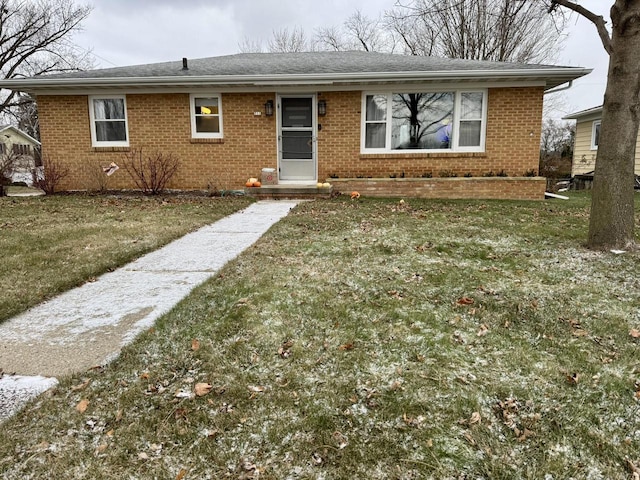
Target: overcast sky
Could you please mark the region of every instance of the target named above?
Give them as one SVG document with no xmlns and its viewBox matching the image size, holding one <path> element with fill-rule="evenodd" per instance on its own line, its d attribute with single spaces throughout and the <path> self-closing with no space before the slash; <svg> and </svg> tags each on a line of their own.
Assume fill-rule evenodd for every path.
<svg viewBox="0 0 640 480">
<path fill-rule="evenodd" d="M 393 7 L 395 0 L 328 0 L 318 1 L 296 0 L 92 0 L 94 10 L 83 24 L 84 31 L 74 37 L 74 43 L 84 49 L 91 49 L 96 57 L 96 67 L 101 68 L 177 60 L 183 57 L 198 58 L 238 53 L 238 46 L 245 39 L 267 42 L 274 30 L 299 26 L 311 35 L 317 27 L 342 24 L 347 17 L 357 9 L 371 17 L 377 17 L 380 13 Z M 564 114 L 602 104 L 608 60 L 593 25 L 581 17 L 575 16 L 570 23 L 567 39 L 558 53 L 556 64 L 594 68 L 593 73 L 583 79 L 576 81 L 572 89 L 565 93 Z M 608 11 L 613 0 L 582 0 L 581 4 L 608 19 Z"/>
</svg>

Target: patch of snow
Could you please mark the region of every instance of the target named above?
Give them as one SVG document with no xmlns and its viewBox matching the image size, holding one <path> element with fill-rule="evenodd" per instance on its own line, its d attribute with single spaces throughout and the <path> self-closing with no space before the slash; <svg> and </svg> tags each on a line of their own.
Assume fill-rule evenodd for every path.
<svg viewBox="0 0 640 480">
<path fill-rule="evenodd" d="M 45 391 L 57 385 L 58 381 L 54 378 L 39 376 L 15 376 L 5 375 L 0 378 L 0 423 L 14 414 L 29 401 Z"/>
</svg>

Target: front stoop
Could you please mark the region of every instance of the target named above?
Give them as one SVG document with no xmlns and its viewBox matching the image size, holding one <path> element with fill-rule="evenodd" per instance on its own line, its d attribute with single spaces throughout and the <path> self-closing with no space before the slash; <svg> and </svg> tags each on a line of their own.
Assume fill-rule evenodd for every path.
<svg viewBox="0 0 640 480">
<path fill-rule="evenodd" d="M 244 191 L 245 195 L 260 199 L 302 199 L 331 198 L 333 187 L 318 187 L 314 185 L 281 185 L 264 185 L 260 187 L 245 187 Z"/>
</svg>

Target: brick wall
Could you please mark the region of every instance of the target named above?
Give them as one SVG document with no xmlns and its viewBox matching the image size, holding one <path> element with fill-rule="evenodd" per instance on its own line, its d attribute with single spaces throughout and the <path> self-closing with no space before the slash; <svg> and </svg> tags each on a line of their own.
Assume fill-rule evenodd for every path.
<svg viewBox="0 0 640 480">
<path fill-rule="evenodd" d="M 435 178 L 443 171 L 481 176 L 490 171 L 496 173 L 504 169 L 510 176 L 520 176 L 530 170 L 537 170 L 542 106 L 542 87 L 489 89 L 486 140 L 486 153 L 400 154 L 360 154 L 361 92 L 322 92 L 317 97 L 327 101 L 327 115 L 318 119 L 322 127 L 318 134 L 318 173 L 320 180 L 337 174 L 340 178 L 361 176 L 387 178 L 391 175 L 411 177 L 419 177 L 428 172 Z M 276 117 L 254 116 L 254 111 L 263 111 L 265 100 L 276 98 L 272 93 L 222 94 L 224 139 L 191 140 L 189 94 L 126 94 L 131 148 L 141 148 L 150 153 L 157 150 L 179 156 L 182 166 L 168 187 L 179 189 L 205 189 L 209 184 L 221 189 L 240 189 L 249 176 L 259 177 L 263 167 L 277 167 Z M 71 173 L 61 185 L 61 189 L 90 189 L 96 187 L 96 175 L 100 176 L 100 167 L 114 162 L 120 165 L 126 149 L 93 149 L 91 143 L 87 95 L 72 96 L 38 96 L 43 154 L 70 166 Z M 133 182 L 122 169 L 109 178 L 108 188 L 134 188 Z"/>
<path fill-rule="evenodd" d="M 191 139 L 189 94 L 127 94 L 127 107 L 130 148 L 91 148 L 88 96 L 38 96 L 43 154 L 70 167 L 71 174 L 63 181 L 60 189 L 80 190 L 97 188 L 96 175 L 101 176 L 100 168 L 113 162 L 122 166 L 123 155 L 135 147 L 149 153 L 159 151 L 177 156 L 181 162 L 179 170 L 167 187 L 178 189 L 205 189 L 210 185 L 222 189 L 240 189 L 248 177 L 259 177 L 262 167 L 276 167 L 276 134 L 275 117 L 254 116 L 254 112 L 263 111 L 266 99 L 276 99 L 273 93 L 261 94 L 223 94 L 222 99 L 223 125 L 224 139 Z M 108 181 L 108 189 L 135 188 L 128 174 L 121 168 Z"/>
<path fill-rule="evenodd" d="M 542 111 L 543 91 L 541 87 L 529 88 L 497 88 L 488 90 L 488 106 L 485 153 L 432 153 L 360 154 L 361 92 L 349 92 L 327 93 L 319 97 L 326 99 L 328 112 L 326 117 L 319 119 L 323 129 L 318 134 L 319 178 L 334 176 L 342 177 L 375 177 L 388 178 L 392 175 L 400 177 L 404 171 L 405 177 L 420 177 L 429 172 L 435 178 L 443 171 L 453 172 L 460 176 L 470 172 L 473 176 L 481 176 L 491 171 L 497 173 L 503 169 L 509 176 L 522 176 L 528 171 L 538 169 Z"/>
<path fill-rule="evenodd" d="M 331 179 L 333 189 L 344 194 L 349 194 L 355 190 L 363 196 L 376 197 L 405 197 L 428 198 L 465 199 L 477 198 L 488 199 L 539 200 L 543 199 L 547 180 L 543 177 L 510 178 L 494 177 L 478 177 L 476 178 L 440 178 L 424 179 L 420 178 L 388 179 Z"/>
</svg>

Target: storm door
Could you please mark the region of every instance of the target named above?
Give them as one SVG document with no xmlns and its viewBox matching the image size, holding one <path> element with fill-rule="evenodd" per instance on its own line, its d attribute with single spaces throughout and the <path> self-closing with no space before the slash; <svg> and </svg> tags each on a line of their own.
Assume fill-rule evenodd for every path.
<svg viewBox="0 0 640 480">
<path fill-rule="evenodd" d="M 279 96 L 278 109 L 279 121 L 278 144 L 279 180 L 285 182 L 315 182 L 317 178 L 316 157 L 317 157 L 315 96 L 311 95 L 304 96 Z"/>
</svg>

